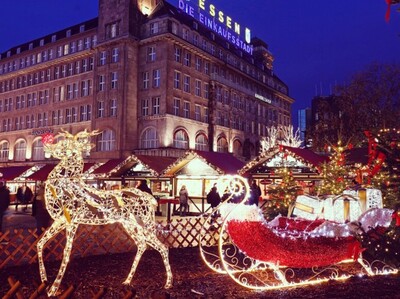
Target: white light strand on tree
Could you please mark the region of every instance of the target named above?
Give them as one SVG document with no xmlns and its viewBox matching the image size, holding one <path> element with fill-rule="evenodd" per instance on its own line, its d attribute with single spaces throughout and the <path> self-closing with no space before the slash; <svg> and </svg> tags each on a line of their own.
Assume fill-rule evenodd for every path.
<svg viewBox="0 0 400 299">
<path fill-rule="evenodd" d="M 66 242 L 62 261 L 57 275 L 53 283 L 47 292 L 50 297 L 56 295 L 67 267 L 72 249 L 74 236 L 80 224 L 89 225 L 104 225 L 114 223 L 120 223 L 137 245 L 137 252 L 129 273 L 123 284 L 130 284 L 142 255 L 149 245 L 161 254 L 167 274 L 166 288 L 172 287 L 172 274 L 169 262 L 168 247 L 157 238 L 157 225 L 155 219 L 155 207 L 158 203 L 151 195 L 134 188 L 129 188 L 118 190 L 101 190 L 85 183 L 83 175 L 83 154 L 88 154 L 93 146 L 90 142 L 91 137 L 97 135 L 97 131 L 89 132 L 85 130 L 74 135 L 64 131 L 59 135 L 65 138 L 52 145 L 54 138 L 47 136 L 43 137 L 44 151 L 60 161 L 49 175 L 45 183 L 45 194 L 46 208 L 54 221 L 51 226 L 47 229 L 38 241 L 37 246 L 40 274 L 42 282 L 47 282 L 47 276 L 43 259 L 43 250 L 47 242 L 63 230 L 66 230 Z"/>
<path fill-rule="evenodd" d="M 283 126 L 279 125 L 277 129 L 275 126 L 267 127 L 267 137 L 263 137 L 260 142 L 260 152 L 264 152 L 278 145 L 281 145 L 291 147 L 296 147 L 294 148 L 300 147 L 301 143 L 300 136 L 300 132 L 298 128 L 294 133 L 294 129 L 292 125 L 287 126 Z"/>
</svg>

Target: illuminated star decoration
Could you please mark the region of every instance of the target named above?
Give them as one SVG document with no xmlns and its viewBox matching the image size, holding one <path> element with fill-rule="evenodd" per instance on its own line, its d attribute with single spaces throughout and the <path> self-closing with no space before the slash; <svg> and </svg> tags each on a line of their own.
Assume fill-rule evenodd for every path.
<svg viewBox="0 0 400 299">
<path fill-rule="evenodd" d="M 104 225 L 114 223 L 120 223 L 137 245 L 137 252 L 129 273 L 123 284 L 130 284 L 141 257 L 148 245 L 160 252 L 167 272 L 166 288 L 172 287 L 172 274 L 169 262 L 168 247 L 159 240 L 156 233 L 157 225 L 155 219 L 155 207 L 158 203 L 151 195 L 134 188 L 129 188 L 118 190 L 101 190 L 85 183 L 83 176 L 83 169 L 84 165 L 83 154 L 88 154 L 92 147 L 90 140 L 92 136 L 98 135 L 98 131 L 88 132 L 86 130 L 73 135 L 63 130 L 59 135 L 65 138 L 54 144 L 48 142 L 44 142 L 44 151 L 60 161 L 49 175 L 45 183 L 45 201 L 47 210 L 54 221 L 50 227 L 44 232 L 37 244 L 40 274 L 42 282 L 48 281 L 43 258 L 43 249 L 47 242 L 63 230 L 66 230 L 66 241 L 63 258 L 57 275 L 53 283 L 47 292 L 50 297 L 56 295 L 68 264 L 75 234 L 80 224 L 89 225 Z M 52 141 L 54 138 L 45 138 L 45 141 Z"/>
</svg>

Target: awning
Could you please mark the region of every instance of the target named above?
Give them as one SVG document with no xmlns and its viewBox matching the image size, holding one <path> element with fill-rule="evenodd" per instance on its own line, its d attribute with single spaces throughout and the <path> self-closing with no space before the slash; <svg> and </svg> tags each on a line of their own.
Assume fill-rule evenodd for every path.
<svg viewBox="0 0 400 299">
<path fill-rule="evenodd" d="M 131 160 L 130 156 L 129 158 L 123 159 L 113 159 L 109 160 L 102 165 L 95 169 L 95 170 L 90 174 L 95 176 L 96 177 L 107 177 L 116 176 L 118 171 L 124 166 Z"/>
<path fill-rule="evenodd" d="M 141 155 L 133 155 L 132 158 L 136 161 L 134 162 L 139 163 L 144 166 L 144 171 L 151 173 L 151 175 L 156 177 L 160 175 L 167 167 L 174 163 L 177 159 L 178 158 L 172 157 L 159 156 Z M 130 169 L 125 173 L 128 175 L 134 175 L 135 172 Z"/>
<path fill-rule="evenodd" d="M 6 167 L 0 167 L 0 180 L 10 181 L 20 176 L 25 172 L 31 168 L 33 167 L 31 166 L 8 166 Z"/>
<path fill-rule="evenodd" d="M 56 164 L 47 164 L 45 165 L 37 171 L 31 175 L 27 177 L 27 180 L 40 181 L 45 181 L 47 178 L 50 172 L 54 169 L 55 165 Z"/>
</svg>

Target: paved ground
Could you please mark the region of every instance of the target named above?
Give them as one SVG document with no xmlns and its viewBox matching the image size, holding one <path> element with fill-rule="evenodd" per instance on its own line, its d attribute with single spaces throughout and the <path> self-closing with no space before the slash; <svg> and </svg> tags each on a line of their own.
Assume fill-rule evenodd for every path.
<svg viewBox="0 0 400 299">
<path fill-rule="evenodd" d="M 32 211 L 31 206 L 28 206 L 27 210 L 23 212 L 23 206 L 19 206 L 17 211 L 14 206 L 10 206 L 3 217 L 3 231 L 8 229 L 19 228 L 35 228 L 36 226 L 36 221 L 34 217 L 32 215 Z"/>
</svg>

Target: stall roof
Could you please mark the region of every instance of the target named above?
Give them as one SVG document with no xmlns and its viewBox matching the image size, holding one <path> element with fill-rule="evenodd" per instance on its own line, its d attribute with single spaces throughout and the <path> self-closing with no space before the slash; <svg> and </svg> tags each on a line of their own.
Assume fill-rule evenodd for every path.
<svg viewBox="0 0 400 299">
<path fill-rule="evenodd" d="M 33 166 L 9 166 L 5 167 L 0 167 L 0 179 L 2 180 L 9 181 L 13 180 L 18 177 L 19 177 L 32 167 Z"/>
<path fill-rule="evenodd" d="M 132 158 L 131 156 L 127 158 L 115 159 L 111 159 L 95 169 L 94 170 L 94 171 L 90 174 L 95 176 L 96 177 L 113 177 L 118 176 L 128 168 L 130 168 L 135 162 Z"/>
<path fill-rule="evenodd" d="M 320 155 L 308 149 L 297 148 L 293 147 L 283 146 L 278 146 L 266 151 L 262 152 L 256 157 L 247 163 L 238 173 L 242 174 L 250 172 L 261 164 L 269 161 L 275 157 L 278 154 L 283 151 L 284 151 L 291 155 L 300 160 L 305 164 L 310 165 L 310 167 L 315 168 L 321 164 L 328 161 L 329 157 Z"/>
<path fill-rule="evenodd" d="M 140 155 L 134 155 L 131 157 L 137 161 L 135 162 L 141 163 L 145 167 L 151 172 L 153 176 L 160 176 L 163 171 L 165 170 L 179 158 L 173 157 L 160 156 Z"/>
<path fill-rule="evenodd" d="M 47 178 L 49 174 L 54 168 L 57 165 L 53 164 L 46 164 L 37 171 L 27 177 L 27 180 L 40 181 L 45 181 Z"/>
<path fill-rule="evenodd" d="M 198 151 L 194 150 L 190 150 L 185 153 L 182 157 L 178 159 L 172 164 L 167 168 L 163 171 L 162 175 L 168 176 L 172 176 L 186 165 L 191 161 L 196 158 L 198 158 L 216 170 L 220 174 L 237 174 L 240 169 L 244 166 L 244 163 L 229 153 L 212 152 Z"/>
</svg>

